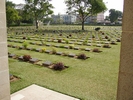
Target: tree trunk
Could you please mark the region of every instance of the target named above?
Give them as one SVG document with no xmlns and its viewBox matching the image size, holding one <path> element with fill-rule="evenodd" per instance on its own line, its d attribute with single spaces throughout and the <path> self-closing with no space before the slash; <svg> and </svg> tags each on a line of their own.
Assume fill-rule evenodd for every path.
<svg viewBox="0 0 133 100">
<path fill-rule="evenodd" d="M 36 22 L 36 29 L 38 29 L 38 21 L 36 20 L 35 24 Z"/>
<path fill-rule="evenodd" d="M 38 22 L 36 17 L 35 19 L 35 23 L 37 31 L 38 29 Z"/>
<path fill-rule="evenodd" d="M 82 30 L 84 30 L 84 21 L 82 21 Z"/>
</svg>

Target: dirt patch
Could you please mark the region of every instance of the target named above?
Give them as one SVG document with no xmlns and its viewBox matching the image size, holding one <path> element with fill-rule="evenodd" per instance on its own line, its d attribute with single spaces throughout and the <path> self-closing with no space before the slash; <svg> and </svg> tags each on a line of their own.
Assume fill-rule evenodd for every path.
<svg viewBox="0 0 133 100">
<path fill-rule="evenodd" d="M 16 76 L 12 75 L 10 75 L 10 82 L 14 82 L 15 81 L 20 80 L 20 78 Z"/>
</svg>

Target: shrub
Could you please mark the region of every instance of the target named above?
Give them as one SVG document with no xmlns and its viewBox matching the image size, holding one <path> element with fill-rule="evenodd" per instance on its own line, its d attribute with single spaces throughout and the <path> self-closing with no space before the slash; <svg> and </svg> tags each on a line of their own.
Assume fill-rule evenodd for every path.
<svg viewBox="0 0 133 100">
<path fill-rule="evenodd" d="M 8 47 L 12 47 L 13 45 L 12 44 L 8 44 Z"/>
<path fill-rule="evenodd" d="M 58 43 L 61 43 L 63 41 L 60 39 L 58 39 Z"/>
<path fill-rule="evenodd" d="M 105 39 L 108 39 L 108 36 L 105 36 Z"/>
<path fill-rule="evenodd" d="M 44 52 L 46 51 L 46 48 L 43 48 L 41 49 L 43 53 Z"/>
<path fill-rule="evenodd" d="M 94 47 L 93 52 L 100 52 L 99 48 L 95 48 Z"/>
<path fill-rule="evenodd" d="M 109 41 L 111 41 L 110 37 L 108 40 Z"/>
<path fill-rule="evenodd" d="M 36 33 L 35 37 L 38 38 L 39 37 Z"/>
<path fill-rule="evenodd" d="M 26 39 L 26 37 L 23 37 L 23 39 Z"/>
<path fill-rule="evenodd" d="M 102 28 L 98 27 L 94 29 L 96 30 L 94 31 L 98 31 Z"/>
<path fill-rule="evenodd" d="M 24 48 L 27 48 L 28 44 L 25 40 L 22 45 Z"/>
<path fill-rule="evenodd" d="M 10 38 L 13 38 L 13 36 L 10 36 Z"/>
<path fill-rule="evenodd" d="M 110 48 L 110 45 L 109 44 L 105 44 L 104 43 L 103 48 Z"/>
<path fill-rule="evenodd" d="M 86 45 L 87 44 L 87 40 L 84 40 L 83 43 L 83 45 Z"/>
<path fill-rule="evenodd" d="M 63 48 L 65 47 L 62 45 L 58 47 Z"/>
<path fill-rule="evenodd" d="M 28 40 L 30 40 L 30 37 L 27 37 Z"/>
<path fill-rule="evenodd" d="M 56 54 L 57 50 L 56 52 L 56 48 L 53 47 L 52 49 L 52 53 L 55 54 Z"/>
<path fill-rule="evenodd" d="M 80 59 L 86 59 L 87 58 L 85 54 L 83 53 L 81 54 L 79 54 L 77 58 Z"/>
<path fill-rule="evenodd" d="M 74 44 L 68 46 L 70 47 L 68 48 L 73 49 L 74 48 Z"/>
<path fill-rule="evenodd" d="M 11 41 L 11 39 L 6 40 L 9 41 Z"/>
<path fill-rule="evenodd" d="M 94 34 L 93 36 L 92 34 L 92 38 L 95 38 Z"/>
<path fill-rule="evenodd" d="M 63 63 L 59 62 L 53 65 L 53 67 L 54 70 L 60 70 L 60 71 L 64 69 L 65 67 Z"/>
<path fill-rule="evenodd" d="M 24 61 L 29 61 L 31 58 L 31 56 L 29 55 L 24 55 L 23 57 Z"/>
<path fill-rule="evenodd" d="M 70 43 L 69 42 L 69 40 L 65 40 L 66 44 Z"/>
</svg>

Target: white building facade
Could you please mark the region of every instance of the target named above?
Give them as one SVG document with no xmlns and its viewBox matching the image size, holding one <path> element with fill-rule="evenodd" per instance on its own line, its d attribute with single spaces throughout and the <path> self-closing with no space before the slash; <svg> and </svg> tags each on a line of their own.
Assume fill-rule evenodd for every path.
<svg viewBox="0 0 133 100">
<path fill-rule="evenodd" d="M 53 20 L 53 23 L 56 24 L 73 24 L 80 19 L 76 18 L 78 17 L 74 15 L 69 15 L 65 14 L 63 15 L 59 14 L 57 15 L 53 15 L 51 16 Z M 88 17 L 85 22 L 86 24 L 93 23 L 104 23 L 104 12 L 100 12 L 102 13 L 98 13 L 97 15 L 92 16 L 88 16 Z"/>
<path fill-rule="evenodd" d="M 97 15 L 92 16 L 88 16 L 88 17 L 85 22 L 85 23 L 89 24 L 90 23 L 104 23 L 104 12 L 100 12 L 102 13 L 98 13 Z"/>
<path fill-rule="evenodd" d="M 62 15 L 58 14 L 59 15 L 53 15 L 51 16 L 53 20 L 53 23 L 59 23 L 62 24 L 60 23 L 65 24 L 71 24 L 76 22 L 76 16 L 72 15 L 68 15 L 66 14 Z"/>
<path fill-rule="evenodd" d="M 102 13 L 98 13 L 97 16 L 97 23 L 104 23 L 104 12 L 100 12 Z"/>
</svg>

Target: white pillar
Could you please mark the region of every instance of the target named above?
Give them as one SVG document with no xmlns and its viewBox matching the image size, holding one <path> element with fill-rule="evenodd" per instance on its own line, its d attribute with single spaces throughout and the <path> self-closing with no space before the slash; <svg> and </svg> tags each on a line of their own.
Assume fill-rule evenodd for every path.
<svg viewBox="0 0 133 100">
<path fill-rule="evenodd" d="M 6 16 L 5 11 L 6 13 L 5 8 L 5 0 L 0 0 L 0 100 L 10 100 L 10 88 L 9 77 L 8 62 L 7 47 L 7 41 L 6 36 L 7 38 L 6 29 Z"/>
</svg>

